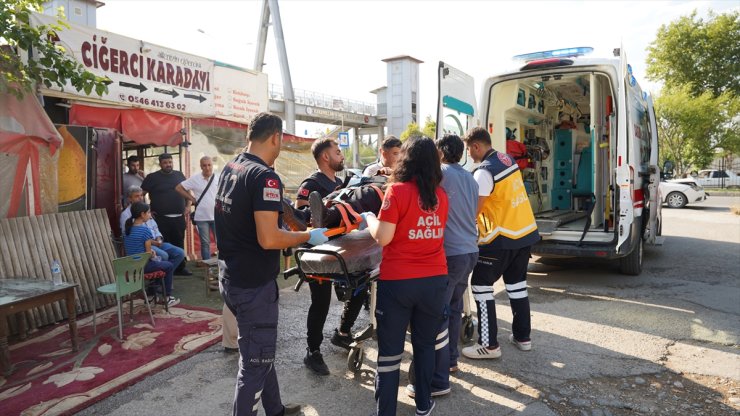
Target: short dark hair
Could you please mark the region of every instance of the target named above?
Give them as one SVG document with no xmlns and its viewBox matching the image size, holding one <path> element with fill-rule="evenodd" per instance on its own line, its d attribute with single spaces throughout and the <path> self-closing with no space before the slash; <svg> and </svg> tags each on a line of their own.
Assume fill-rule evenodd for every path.
<svg viewBox="0 0 740 416">
<path fill-rule="evenodd" d="M 436 141 L 436 146 L 443 154 L 443 161 L 449 163 L 458 163 L 462 158 L 464 150 L 464 144 L 460 137 L 454 134 L 445 134 L 442 138 Z"/>
<path fill-rule="evenodd" d="M 159 155 L 158 159 L 161 163 L 161 161 L 167 159 L 171 159 L 173 158 L 171 154 L 167 153 L 164 153 Z"/>
<path fill-rule="evenodd" d="M 134 162 L 138 162 L 140 161 L 138 156 L 134 155 L 132 155 L 127 158 L 127 165 L 129 165 Z"/>
<path fill-rule="evenodd" d="M 396 147 L 400 148 L 402 146 L 402 142 L 397 137 L 393 135 L 389 135 L 383 140 L 382 145 L 381 144 L 382 149 L 387 151 L 391 149 Z"/>
<path fill-rule="evenodd" d="M 470 144 L 472 142 L 476 141 L 491 146 L 492 144 L 491 138 L 489 133 L 485 129 L 481 127 L 473 127 L 467 131 L 463 139 L 466 144 Z"/>
<path fill-rule="evenodd" d="M 282 119 L 278 116 L 266 112 L 262 112 L 255 115 L 250 122 L 248 128 L 247 137 L 249 141 L 254 141 L 261 142 L 272 136 L 277 132 L 282 132 Z"/>
<path fill-rule="evenodd" d="M 332 138 L 325 137 L 327 138 L 321 138 L 315 140 L 311 147 L 311 151 L 313 156 L 316 161 L 318 161 L 322 153 L 326 150 L 337 144 L 335 140 Z"/>
</svg>

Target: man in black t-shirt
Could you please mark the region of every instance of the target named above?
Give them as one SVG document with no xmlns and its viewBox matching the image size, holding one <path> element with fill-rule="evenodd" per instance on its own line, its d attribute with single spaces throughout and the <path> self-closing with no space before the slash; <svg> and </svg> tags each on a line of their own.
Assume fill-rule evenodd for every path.
<svg viewBox="0 0 740 416">
<path fill-rule="evenodd" d="M 235 315 L 238 323 L 240 360 L 233 411 L 234 416 L 256 415 L 260 400 L 267 415 L 288 415 L 300 412 L 300 405 L 282 404 L 274 365 L 277 335 L 279 293 L 276 280 L 280 269 L 279 260 L 280 250 L 306 243 L 316 245 L 328 241 L 324 233 L 326 229 L 317 228 L 309 232 L 293 232 L 282 229 L 282 186 L 280 178 L 271 168 L 279 154 L 282 141 L 282 119 L 268 113 L 258 113 L 249 124 L 248 137 L 249 143 L 245 151 L 227 164 L 220 175 L 215 208 L 215 223 L 218 237 L 220 289 L 226 305 Z"/>
<path fill-rule="evenodd" d="M 344 158 L 340 148 L 332 138 L 316 139 L 311 149 L 319 170 L 303 181 L 298 189 L 295 207 L 309 213 L 309 195 L 313 192 L 318 193 L 322 198 L 327 196 L 342 185 L 342 180 L 335 175 L 344 169 Z M 323 329 L 329 310 L 331 299 L 331 284 L 310 280 L 311 303 L 307 317 L 307 353 L 304 359 L 304 364 L 311 370 L 320 375 L 329 375 L 329 370 L 320 351 L 320 346 L 323 340 Z M 367 292 L 363 291 L 346 302 L 339 329 L 335 329 L 331 342 L 336 345 L 347 349 L 353 341 L 350 331 L 363 305 Z"/>
<path fill-rule="evenodd" d="M 144 192 L 144 196 L 149 195 L 151 203 L 151 210 L 165 241 L 184 249 L 184 239 L 187 215 L 185 211 L 185 199 L 175 190 L 178 184 L 185 180 L 183 173 L 179 171 L 173 170 L 173 160 L 171 155 L 163 152 L 159 157 L 160 170 L 147 175 L 141 185 Z M 173 274 L 188 276 L 193 275 L 185 266 L 186 261 L 182 261 Z"/>
<path fill-rule="evenodd" d="M 325 138 L 323 139 L 317 139 L 312 145 L 311 150 L 318 166 L 318 170 L 305 179 L 298 188 L 295 205 L 296 209 L 307 209 L 309 202 L 309 196 L 311 192 L 318 192 L 323 198 L 342 186 L 343 181 L 335 175 L 344 169 L 344 157 L 337 143 L 332 138 Z"/>
</svg>

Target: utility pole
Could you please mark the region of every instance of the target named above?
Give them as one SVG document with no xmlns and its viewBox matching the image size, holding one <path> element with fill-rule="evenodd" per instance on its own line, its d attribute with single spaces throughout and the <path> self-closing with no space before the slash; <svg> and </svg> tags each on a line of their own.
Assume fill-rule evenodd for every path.
<svg viewBox="0 0 740 416">
<path fill-rule="evenodd" d="M 280 66 L 283 84 L 284 110 L 286 125 L 286 131 L 291 134 L 295 134 L 295 100 L 283 32 L 278 3 L 278 0 L 263 0 L 263 4 L 257 38 L 258 42 L 255 53 L 254 70 L 261 72 L 263 71 L 268 28 L 269 29 L 271 17 L 274 28 L 274 34 L 277 47 Z"/>
</svg>

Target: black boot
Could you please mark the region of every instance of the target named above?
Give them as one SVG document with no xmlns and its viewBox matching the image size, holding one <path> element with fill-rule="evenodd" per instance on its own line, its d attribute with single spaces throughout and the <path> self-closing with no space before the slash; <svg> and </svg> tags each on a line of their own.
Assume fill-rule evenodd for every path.
<svg viewBox="0 0 740 416">
<path fill-rule="evenodd" d="M 304 364 L 310 369 L 314 372 L 319 375 L 329 375 L 330 373 L 328 367 L 324 361 L 322 355 L 319 350 L 314 351 L 312 352 L 307 349 L 307 354 L 304 360 Z"/>
<path fill-rule="evenodd" d="M 327 209 L 319 193 L 315 191 L 310 193 L 309 198 L 309 202 L 311 214 L 311 223 L 314 228 L 322 228 L 327 227 L 326 219 L 327 213 Z"/>
<path fill-rule="evenodd" d="M 282 201 L 283 215 L 283 220 L 286 225 L 293 231 L 306 231 L 307 227 L 306 223 L 301 217 L 297 211 L 287 202 L 284 200 Z"/>
</svg>

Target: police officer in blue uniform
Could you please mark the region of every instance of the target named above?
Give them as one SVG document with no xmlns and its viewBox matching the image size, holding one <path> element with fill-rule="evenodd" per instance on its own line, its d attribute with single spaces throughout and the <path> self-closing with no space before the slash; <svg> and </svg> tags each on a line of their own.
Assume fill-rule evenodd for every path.
<svg viewBox="0 0 740 416">
<path fill-rule="evenodd" d="M 268 113 L 258 113 L 249 124 L 247 148 L 224 167 L 220 177 L 215 208 L 215 220 L 218 240 L 220 279 L 220 290 L 226 305 L 235 315 L 238 323 L 240 356 L 233 411 L 234 416 L 256 415 L 261 400 L 266 416 L 298 414 L 301 405 L 283 404 L 274 365 L 277 335 L 279 293 L 276 279 L 280 270 L 280 250 L 306 243 L 317 245 L 329 240 L 324 235 L 325 229 L 315 229 L 309 232 L 293 232 L 282 229 L 282 185 L 279 177 L 271 168 L 279 154 L 282 141 L 282 119 Z"/>
</svg>

